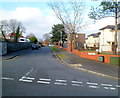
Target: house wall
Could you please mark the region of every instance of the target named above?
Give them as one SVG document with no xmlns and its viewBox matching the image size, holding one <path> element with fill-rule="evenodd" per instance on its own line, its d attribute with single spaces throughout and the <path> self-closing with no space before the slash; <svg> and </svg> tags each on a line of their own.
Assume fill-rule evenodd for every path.
<svg viewBox="0 0 120 98">
<path fill-rule="evenodd" d="M 77 43 L 75 44 L 74 42 L 75 47 L 73 47 L 79 49 L 80 48 L 84 48 L 85 38 L 85 34 L 83 33 L 76 34 L 72 33 L 68 33 L 67 36 L 67 42 L 75 41 Z"/>
<path fill-rule="evenodd" d="M 76 39 L 77 44 L 78 42 L 78 48 L 84 48 L 85 38 L 85 34 L 77 34 Z"/>
<path fill-rule="evenodd" d="M 99 46 L 99 37 L 97 37 L 89 36 L 87 40 L 86 38 L 85 44 L 86 42 L 87 47 L 94 47 L 95 44 L 97 48 L 98 46 L 99 48 L 98 44 Z"/>
<path fill-rule="evenodd" d="M 112 51 L 112 42 L 114 42 L 114 36 L 115 32 L 113 31 L 110 30 L 112 29 L 103 29 L 105 30 L 101 30 L 100 41 L 100 49 L 99 47 L 100 51 L 99 49 L 100 52 L 105 51 Z"/>
</svg>

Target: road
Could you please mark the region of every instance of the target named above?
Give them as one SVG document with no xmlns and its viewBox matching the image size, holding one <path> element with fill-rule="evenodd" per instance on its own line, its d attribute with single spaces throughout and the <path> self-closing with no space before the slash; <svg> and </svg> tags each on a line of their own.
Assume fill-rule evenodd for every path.
<svg viewBox="0 0 120 98">
<path fill-rule="evenodd" d="M 42 47 L 41 49 L 35 50 L 27 49 L 26 51 L 22 52 L 20 56 L 16 58 L 9 60 L 4 60 L 2 66 L 2 90 L 3 96 L 118 96 L 118 85 L 117 81 L 113 80 L 103 77 L 92 74 L 78 70 L 76 70 L 60 63 L 54 56 L 52 53 L 51 49 L 48 47 Z"/>
</svg>

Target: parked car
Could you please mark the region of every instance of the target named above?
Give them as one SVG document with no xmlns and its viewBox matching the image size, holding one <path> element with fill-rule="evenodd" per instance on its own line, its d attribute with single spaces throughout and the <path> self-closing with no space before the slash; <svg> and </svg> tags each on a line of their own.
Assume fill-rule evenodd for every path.
<svg viewBox="0 0 120 98">
<path fill-rule="evenodd" d="M 37 44 L 40 49 L 41 45 L 39 44 Z"/>
<path fill-rule="evenodd" d="M 32 49 L 37 49 L 41 47 L 41 45 L 39 44 L 32 44 Z"/>
<path fill-rule="evenodd" d="M 53 44 L 49 44 L 49 46 L 55 46 Z"/>
<path fill-rule="evenodd" d="M 32 49 L 38 49 L 39 48 L 37 44 L 32 44 L 31 48 L 32 46 Z"/>
</svg>

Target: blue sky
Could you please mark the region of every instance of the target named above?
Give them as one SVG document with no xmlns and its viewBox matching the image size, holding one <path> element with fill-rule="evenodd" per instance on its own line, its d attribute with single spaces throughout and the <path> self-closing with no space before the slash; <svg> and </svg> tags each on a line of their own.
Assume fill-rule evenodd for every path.
<svg viewBox="0 0 120 98">
<path fill-rule="evenodd" d="M 43 34 L 48 33 L 50 32 L 53 25 L 56 24 L 61 23 L 56 17 L 54 13 L 51 8 L 47 5 L 47 2 L 1 2 L 0 0 L 0 20 L 18 19 L 16 20 L 21 21 L 26 28 L 27 30 L 26 29 L 26 33 L 25 35 L 29 33 L 33 33 L 38 37 L 36 38 L 41 39 L 43 36 Z M 100 21 L 99 21 L 95 24 L 91 24 L 84 30 L 79 32 L 81 33 L 85 33 L 87 35 L 93 33 L 97 33 L 99 30 L 101 28 L 109 24 L 109 25 L 113 24 L 113 18 L 106 18 L 108 19 L 103 19 Z M 92 4 L 92 6 L 96 6 L 99 5 L 99 2 L 95 2 L 96 1 L 92 2 L 86 2 L 87 8 L 89 8 Z M 22 0 L 24 1 L 26 0 Z M 106 24 L 105 22 L 106 20 Z"/>
</svg>

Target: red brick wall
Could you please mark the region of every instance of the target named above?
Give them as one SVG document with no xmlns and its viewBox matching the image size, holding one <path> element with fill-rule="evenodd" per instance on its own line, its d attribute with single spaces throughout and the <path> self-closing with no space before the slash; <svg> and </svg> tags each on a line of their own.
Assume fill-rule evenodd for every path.
<svg viewBox="0 0 120 98">
<path fill-rule="evenodd" d="M 98 54 L 98 52 L 94 51 L 93 52 L 89 51 L 91 52 L 85 51 L 78 51 L 77 49 L 73 49 L 72 53 L 73 53 L 81 57 L 85 58 L 99 61 L 99 57 L 102 56 L 104 56 L 104 63 L 110 63 L 110 57 L 120 57 L 120 55 L 108 55 L 102 54 Z M 63 49 L 70 52 L 70 43 L 68 43 L 68 48 L 63 48 L 62 46 L 62 50 Z M 95 55 L 90 55 L 87 53 L 95 53 Z M 61 48 L 60 47 L 59 45 L 57 46 L 55 47 L 57 47 Z"/>
</svg>

